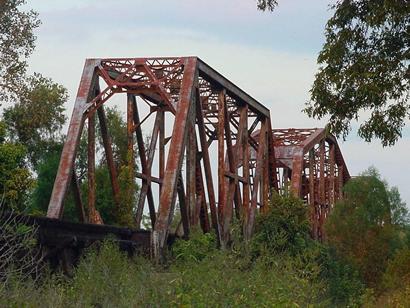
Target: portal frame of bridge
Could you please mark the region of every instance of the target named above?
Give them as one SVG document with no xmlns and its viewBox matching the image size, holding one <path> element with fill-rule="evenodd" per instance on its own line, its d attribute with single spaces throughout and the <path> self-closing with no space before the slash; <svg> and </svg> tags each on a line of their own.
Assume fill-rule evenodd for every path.
<svg viewBox="0 0 410 308">
<path fill-rule="evenodd" d="M 272 131 L 276 156 L 276 165 L 278 169 L 279 191 L 283 194 L 290 191 L 305 201 L 309 206 L 310 212 L 311 234 L 314 239 L 325 240 L 325 235 L 324 224 L 336 202 L 343 197 L 343 186 L 350 179 L 350 175 L 337 141 L 335 137 L 328 132 L 325 128 L 310 128 L 306 129 L 296 128 L 288 128 L 286 129 L 275 129 Z"/>
<path fill-rule="evenodd" d="M 167 58 L 86 59 L 85 64 L 49 205 L 47 217 L 61 219 L 64 211 L 64 200 L 70 186 L 82 221 L 92 223 L 103 223 L 96 207 L 96 116 L 99 123 L 106 164 L 109 172 L 115 208 L 120 206 L 120 186 L 118 180 L 118 167 L 115 162 L 104 106 L 115 94 L 126 93 L 127 118 L 128 167 L 132 170 L 133 177 L 140 178 L 142 182 L 136 209 L 135 223 L 140 228 L 144 207 L 148 206 L 152 231 L 151 240 L 153 256 L 158 257 L 166 243 L 178 197 L 183 235 L 188 236 L 193 226 L 200 225 L 205 232 L 214 230 L 221 245 L 226 246 L 230 240 L 230 225 L 234 216 L 242 222 L 245 238 L 249 238 L 252 233 L 257 208 L 263 209 L 272 190 L 277 190 L 276 163 L 269 110 L 197 57 Z M 87 178 L 88 192 L 85 206 L 81 196 L 75 164 L 82 132 L 87 132 Z M 150 129 L 150 142 L 144 142 L 142 127 L 147 118 L 155 116 L 154 125 Z M 209 148 L 212 143 L 217 143 L 217 175 L 212 173 Z M 146 117 L 140 119 L 139 106 L 141 101 L 149 105 L 150 111 Z M 152 184 L 159 184 L 159 204 L 154 204 Z M 151 172 L 154 158 L 158 158 L 159 174 L 154 176 Z M 167 136 L 165 120 L 172 117 L 172 132 Z M 135 169 L 135 155 L 138 153 L 141 165 L 141 173 Z M 256 129 L 260 131 L 258 141 L 252 135 Z M 250 158 L 251 149 L 257 154 Z"/>
</svg>

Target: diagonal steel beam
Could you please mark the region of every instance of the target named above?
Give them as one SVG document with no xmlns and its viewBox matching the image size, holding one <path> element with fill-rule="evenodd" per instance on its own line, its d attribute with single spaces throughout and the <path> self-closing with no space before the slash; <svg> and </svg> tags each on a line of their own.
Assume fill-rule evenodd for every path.
<svg viewBox="0 0 410 308">
<path fill-rule="evenodd" d="M 48 208 L 47 217 L 52 218 L 61 218 L 63 214 L 63 202 L 71 179 L 71 175 L 73 171 L 75 157 L 84 124 L 85 117 L 84 112 L 88 102 L 93 98 L 97 78 L 95 71 L 101 60 L 91 59 L 87 59 L 84 68 L 75 103 L 67 134 L 67 138 L 64 144 L 62 153 Z"/>
</svg>

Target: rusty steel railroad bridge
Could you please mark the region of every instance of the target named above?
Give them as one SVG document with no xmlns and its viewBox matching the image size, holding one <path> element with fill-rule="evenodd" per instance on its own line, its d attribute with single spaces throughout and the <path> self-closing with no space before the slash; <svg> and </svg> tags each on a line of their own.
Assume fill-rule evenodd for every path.
<svg viewBox="0 0 410 308">
<path fill-rule="evenodd" d="M 229 244 L 231 223 L 235 216 L 242 222 L 244 235 L 248 240 L 251 236 L 257 212 L 266 210 L 271 191 L 281 192 L 290 190 L 304 200 L 311 210 L 312 238 L 324 239 L 323 224 L 335 203 L 342 195 L 342 187 L 350 176 L 336 139 L 323 128 L 303 129 L 272 129 L 272 122 L 277 114 L 271 114 L 267 108 L 197 57 L 162 58 L 87 59 L 83 71 L 46 218 L 39 223 L 44 229 L 51 228 L 53 234 L 58 234 L 60 230 L 76 239 L 94 234 L 113 234 L 123 241 L 149 246 L 154 257 L 158 257 L 173 234 L 179 233 L 188 238 L 192 226 L 200 226 L 204 232 L 214 231 L 222 248 Z M 116 96 L 122 98 L 127 110 L 127 133 L 129 165 L 141 185 L 135 208 L 135 223 L 140 228 L 144 211 L 149 214 L 152 231 L 122 229 L 109 226 L 96 226 L 103 223 L 96 207 L 96 134 L 95 123 L 98 119 L 104 151 L 104 157 L 110 176 L 114 203 L 113 207 L 120 206 L 120 187 L 104 105 Z M 79 144 L 83 131 L 87 133 L 88 145 L 87 200 L 82 200 L 75 165 Z M 73 194 L 81 224 L 72 224 L 61 221 L 64 211 L 64 200 L 69 188 Z M 176 208 L 180 211 L 178 230 L 171 230 L 171 224 Z M 139 159 L 140 170 L 136 169 L 134 156 Z M 149 142 L 144 137 L 144 133 L 149 133 Z M 61 246 L 61 242 L 48 245 Z"/>
</svg>

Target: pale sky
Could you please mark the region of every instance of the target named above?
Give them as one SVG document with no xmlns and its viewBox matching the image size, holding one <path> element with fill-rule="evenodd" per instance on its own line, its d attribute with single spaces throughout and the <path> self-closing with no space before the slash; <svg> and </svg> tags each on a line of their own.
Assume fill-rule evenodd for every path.
<svg viewBox="0 0 410 308">
<path fill-rule="evenodd" d="M 195 54 L 270 109 L 274 128 L 297 127 L 323 127 L 326 122 L 309 119 L 301 110 L 309 99 L 309 92 L 317 68 L 316 59 L 324 41 L 324 31 L 325 23 L 332 13 L 328 7 L 330 0 L 279 0 L 279 5 L 273 13 L 263 13 L 256 10 L 256 0 L 208 0 L 204 1 L 184 0 L 98 0 L 73 0 L 69 1 L 43 0 L 31 0 L 26 6 L 39 12 L 42 23 L 37 32 L 37 48 L 30 60 L 30 70 L 42 73 L 67 87 L 70 97 L 67 107 L 67 115 L 70 116 L 85 59 L 103 57 L 186 56 Z M 378 140 L 368 144 L 360 139 L 355 132 L 351 133 L 345 142 L 338 140 L 350 172 L 353 176 L 374 164 L 391 186 L 397 186 L 405 202 L 410 205 L 410 166 L 408 157 L 410 150 L 410 124 L 403 133 L 403 138 L 392 148 L 383 148 Z"/>
</svg>

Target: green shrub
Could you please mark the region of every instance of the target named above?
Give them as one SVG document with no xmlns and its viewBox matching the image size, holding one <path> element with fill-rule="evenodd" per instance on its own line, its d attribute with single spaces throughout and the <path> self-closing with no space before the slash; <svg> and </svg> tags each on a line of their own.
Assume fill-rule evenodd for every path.
<svg viewBox="0 0 410 308">
<path fill-rule="evenodd" d="M 329 216 L 325 225 L 326 234 L 329 245 L 335 249 L 337 255 L 353 265 L 359 272 L 367 287 L 374 288 L 380 292 L 382 277 L 389 259 L 394 255 L 394 251 L 400 247 L 404 241 L 401 236 L 403 225 L 407 220 L 407 213 L 396 189 L 390 189 L 386 183 L 381 180 L 380 176 L 374 168 L 370 169 L 359 176 L 350 180 L 344 187 L 344 199 L 338 202 Z"/>
<path fill-rule="evenodd" d="M 387 266 L 386 271 L 383 276 L 383 282 L 384 288 L 392 290 L 402 288 L 406 286 L 410 285 L 410 248 L 406 247 L 396 252 L 393 258 L 389 260 Z"/>
<path fill-rule="evenodd" d="M 180 259 L 166 268 L 154 267 L 148 259 L 130 259 L 118 250 L 117 246 L 111 241 L 106 242 L 98 249 L 90 249 L 80 263 L 72 279 L 55 276 L 36 284 L 29 280 L 24 281 L 16 279 L 14 285 L 6 290 L 0 290 L 0 306 L 5 307 L 148 307 L 223 307 L 234 306 L 257 307 L 283 306 L 287 307 L 317 305 L 327 303 L 323 296 L 324 285 L 319 282 L 313 282 L 298 273 L 290 259 L 277 259 L 273 262 L 266 262 L 261 258 L 255 261 L 249 269 L 243 270 L 236 255 L 212 248 L 211 241 L 205 240 L 205 245 L 197 245 L 210 248 L 205 256 L 204 250 L 200 249 L 201 253 L 197 254 L 198 249 L 186 249 L 198 258 L 189 258 L 185 260 Z"/>
<path fill-rule="evenodd" d="M 215 252 L 216 248 L 216 238 L 214 233 L 203 233 L 201 230 L 197 229 L 191 232 L 189 240 L 179 239 L 178 238 L 172 247 L 172 253 L 175 258 L 180 261 L 193 261 L 197 262 L 202 260 L 211 254 Z"/>
<path fill-rule="evenodd" d="M 308 208 L 301 199 L 294 196 L 281 196 L 277 193 L 273 193 L 269 205 L 269 209 L 264 213 L 259 215 L 256 220 L 255 231 L 251 243 L 253 253 L 256 255 L 265 250 L 272 254 L 289 252 L 295 254 L 306 248 L 310 240 L 309 233 Z"/>
<path fill-rule="evenodd" d="M 353 266 L 353 265 L 341 259 L 332 251 L 325 247 L 321 260 L 322 268 L 321 276 L 327 284 L 327 294 L 331 299 L 333 305 L 342 307 L 349 306 L 359 306 L 361 303 L 363 295 L 365 291 L 365 286 L 360 277 L 359 273 Z"/>
<path fill-rule="evenodd" d="M 130 282 L 137 276 L 137 267 L 129 260 L 127 255 L 118 251 L 116 244 L 110 241 L 105 241 L 99 249 L 90 249 L 75 271 L 74 277 L 67 289 L 67 297 L 78 306 L 99 306 L 103 307 L 112 306 L 121 306 L 124 302 L 135 290 Z"/>
</svg>

